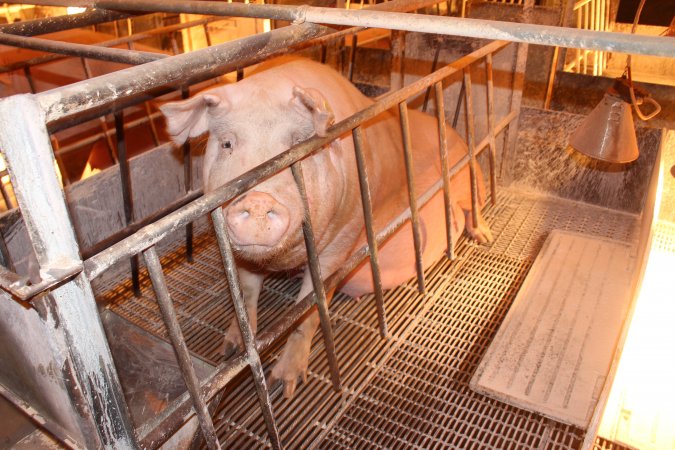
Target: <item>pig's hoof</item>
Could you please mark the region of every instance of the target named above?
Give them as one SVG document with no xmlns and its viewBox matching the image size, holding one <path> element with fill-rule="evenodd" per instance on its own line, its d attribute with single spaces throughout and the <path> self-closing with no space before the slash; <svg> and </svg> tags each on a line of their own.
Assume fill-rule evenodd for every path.
<svg viewBox="0 0 675 450">
<path fill-rule="evenodd" d="M 465 225 L 467 233 L 475 240 L 480 244 L 486 244 L 492 242 L 494 238 L 491 231 L 489 227 L 483 218 L 479 214 L 478 221 L 478 225 L 474 227 L 473 224 L 473 219 L 470 212 L 467 212 Z"/>
<path fill-rule="evenodd" d="M 243 348 L 243 341 L 237 324 L 236 319 L 233 319 L 225 334 L 222 345 L 221 344 L 220 352 L 226 360 L 235 354 L 241 349 Z"/>
<path fill-rule="evenodd" d="M 290 340 L 284 348 L 280 357 L 271 372 L 269 380 L 271 385 L 276 384 L 280 380 L 283 384 L 283 394 L 285 398 L 289 398 L 293 397 L 297 386 L 297 381 L 300 378 L 304 384 L 307 380 L 307 371 L 309 352 L 308 346 L 302 345 L 291 345 L 294 343 Z"/>
</svg>

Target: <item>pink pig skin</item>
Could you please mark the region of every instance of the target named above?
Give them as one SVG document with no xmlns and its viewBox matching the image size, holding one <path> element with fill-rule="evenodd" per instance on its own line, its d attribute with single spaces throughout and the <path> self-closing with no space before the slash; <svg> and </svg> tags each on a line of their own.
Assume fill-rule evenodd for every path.
<svg viewBox="0 0 675 450">
<path fill-rule="evenodd" d="M 335 70 L 311 61 L 300 59 L 280 59 L 265 65 L 262 70 L 237 83 L 207 90 L 185 101 L 164 104 L 161 108 L 167 119 L 167 130 L 178 145 L 191 137 L 209 132 L 203 167 L 205 191 L 209 192 L 315 134 L 323 135 L 329 126 L 373 104 Z M 222 208 L 237 260 L 239 277 L 253 331 L 257 323 L 257 302 L 265 274 L 275 271 L 305 268 L 298 300 L 312 291 L 302 232 L 303 206 L 289 168 L 268 179 Z M 318 249 L 321 271 L 324 278 L 337 270 L 354 250 L 365 242 L 362 208 L 351 132 L 302 161 L 310 213 Z M 398 113 L 388 111 L 362 125 L 365 144 L 364 153 L 371 189 L 376 229 L 380 229 L 407 207 L 403 153 Z M 312 338 L 319 324 L 318 313 L 313 310 L 292 332 L 270 375 L 270 379 L 283 381 L 285 397 L 293 396 L 299 378 L 305 381 Z M 417 195 L 423 194 L 440 176 L 437 124 L 435 118 L 410 110 L 410 127 L 413 145 Z M 389 286 L 404 281 L 411 272 L 402 266 L 403 262 L 389 256 L 410 241 L 410 231 L 403 228 L 382 249 L 382 270 Z M 435 216 L 444 207 L 436 200 L 421 211 L 427 234 L 425 263 L 429 263 L 434 255 L 445 250 L 443 221 Z M 459 222 L 454 225 L 458 237 L 462 216 L 470 213 L 469 176 L 466 168 L 452 182 L 453 209 Z M 450 166 L 466 155 L 466 146 L 452 128 L 447 127 Z M 363 293 L 373 289 L 366 280 L 369 269 L 364 266 L 342 288 L 349 292 Z M 241 335 L 234 319 L 225 334 L 224 345 L 226 352 L 242 348 Z M 470 234 L 480 241 L 491 240 L 489 228 L 480 220 L 477 227 L 466 227 Z M 479 171 L 480 204 L 484 198 L 482 176 Z"/>
</svg>

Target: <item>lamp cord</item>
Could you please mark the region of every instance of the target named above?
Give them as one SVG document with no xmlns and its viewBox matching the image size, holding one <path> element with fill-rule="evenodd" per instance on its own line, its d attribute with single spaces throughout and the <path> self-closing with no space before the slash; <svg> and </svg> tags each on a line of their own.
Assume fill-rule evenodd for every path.
<svg viewBox="0 0 675 450">
<path fill-rule="evenodd" d="M 654 117 L 661 111 L 661 105 L 649 96 L 644 96 L 639 99 L 636 99 L 632 79 L 631 69 L 632 59 L 632 55 L 628 53 L 626 67 L 624 72 L 624 76 L 627 76 L 631 101 L 639 118 L 644 121 L 650 120 Z M 631 30 L 631 34 L 635 34 L 639 20 L 641 14 L 646 0 L 641 0 L 636 13 Z M 650 114 L 646 115 L 640 110 L 639 105 L 646 103 L 644 102 L 650 103 L 654 106 L 654 110 Z"/>
</svg>

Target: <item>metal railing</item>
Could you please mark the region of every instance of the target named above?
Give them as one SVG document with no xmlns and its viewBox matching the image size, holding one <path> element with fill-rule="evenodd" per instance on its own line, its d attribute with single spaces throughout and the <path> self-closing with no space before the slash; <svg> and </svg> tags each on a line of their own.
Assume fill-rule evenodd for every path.
<svg viewBox="0 0 675 450">
<path fill-rule="evenodd" d="M 71 275 L 49 293 L 54 300 L 48 312 L 61 327 L 54 333 L 63 333 L 70 365 L 68 375 L 74 380 L 71 395 L 78 399 L 82 420 L 89 425 L 86 445 L 120 448 L 157 447 L 183 423 L 194 407 L 210 448 L 219 448 L 212 421 L 203 405 L 245 367 L 253 368 L 262 409 L 273 446 L 281 446 L 265 383 L 261 375 L 259 352 L 268 347 L 316 303 L 323 310 L 324 338 L 331 340 L 323 296 L 311 294 L 291 307 L 282 318 L 253 339 L 241 299 L 220 207 L 262 180 L 290 166 L 300 182 L 302 159 L 351 131 L 358 145 L 361 124 L 391 108 L 399 108 L 404 136 L 406 128 L 407 99 L 433 86 L 435 91 L 440 150 L 445 148 L 442 80 L 459 72 L 463 73 L 465 112 L 468 128 L 468 155 L 450 169 L 445 161 L 443 178 L 417 199 L 411 199 L 409 208 L 377 234 L 365 210 L 368 245 L 358 250 L 337 273 L 320 275 L 313 257 L 312 226 L 308 221 L 303 224 L 315 291 L 330 290 L 365 257 L 371 257 L 373 270 L 377 271 L 376 247 L 429 201 L 435 192 L 443 188 L 446 201 L 446 225 L 450 224 L 448 180 L 469 165 L 473 208 L 477 211 L 475 164 L 478 155 L 489 148 L 491 189 L 494 193 L 496 136 L 507 129 L 509 146 L 514 141 L 519 101 L 518 86 L 512 92 L 510 112 L 498 119 L 490 105 L 487 110 L 488 135 L 478 142 L 474 129 L 471 67 L 478 62 L 485 61 L 488 101 L 493 101 L 492 55 L 509 44 L 497 40 L 422 79 L 384 97 L 376 103 L 331 127 L 325 137 L 315 137 L 294 147 L 210 193 L 194 201 L 84 261 L 82 272 Z M 17 197 L 41 268 L 76 267 L 81 262 L 61 190 L 50 163 L 52 150 L 46 126 L 94 108 L 97 113 L 109 110 L 162 85 L 200 81 L 286 50 L 290 46 L 327 34 L 331 31 L 308 21 L 434 32 L 491 38 L 506 37 L 513 41 L 606 49 L 611 46 L 648 53 L 671 52 L 674 44 L 665 39 L 644 37 L 636 41 L 589 32 L 573 35 L 553 27 L 455 19 L 368 11 L 332 11 L 320 8 L 302 7 L 286 9 L 281 16 L 304 22 L 260 35 L 157 61 L 41 94 L 17 96 L 0 101 L 0 122 L 7 130 L 0 138 L 17 191 Z M 180 365 L 190 391 L 171 403 L 157 417 L 134 432 L 98 319 L 89 281 L 122 259 L 144 254 L 169 329 L 174 329 L 172 340 L 180 359 L 185 356 L 185 341 L 175 323 L 175 314 L 154 247 L 168 234 L 209 213 L 213 219 L 247 351 L 218 366 L 209 377 L 197 383 L 189 359 Z M 233 14 L 230 4 L 215 2 L 166 2 L 161 7 L 201 8 L 214 3 L 218 14 Z M 106 386 L 106 415 L 96 415 L 100 386 Z M 515 64 L 517 72 L 523 74 L 525 46 L 519 46 Z M 376 296 L 382 332 L 386 334 L 386 319 L 382 312 L 381 288 Z M 360 169 L 364 208 L 368 208 L 366 170 Z M 276 9 L 246 10 L 245 14 L 273 17 Z M 136 3 L 146 8 L 150 2 L 125 2 L 123 7 L 133 9 Z M 194 76 L 185 80 L 185 67 L 190 67 Z M 424 290 L 424 277 L 418 276 L 420 290 Z M 522 83 L 522 76 L 514 76 L 514 83 Z M 122 3 L 109 1 L 98 4 L 118 5 Z M 38 177 L 40 184 L 30 183 Z M 335 388 L 340 382 L 334 377 Z"/>
<path fill-rule="evenodd" d="M 575 24 L 578 29 L 601 31 L 609 31 L 610 23 L 610 18 L 611 0 L 577 0 L 573 7 L 573 13 L 575 17 Z M 564 66 L 565 71 L 597 76 L 602 75 L 607 66 L 609 53 L 601 50 L 580 49 L 579 48 L 567 52 L 567 61 Z"/>
</svg>

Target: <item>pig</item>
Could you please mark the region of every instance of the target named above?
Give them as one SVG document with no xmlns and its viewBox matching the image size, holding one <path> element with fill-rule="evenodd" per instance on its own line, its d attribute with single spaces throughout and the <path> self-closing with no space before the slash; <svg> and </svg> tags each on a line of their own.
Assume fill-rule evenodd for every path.
<svg viewBox="0 0 675 450">
<path fill-rule="evenodd" d="M 204 191 L 209 192 L 313 135 L 324 136 L 331 125 L 371 105 L 373 101 L 363 95 L 347 80 L 331 68 L 306 59 L 282 59 L 271 63 L 239 82 L 206 90 L 184 101 L 166 103 L 159 107 L 166 119 L 168 133 L 178 146 L 190 138 L 209 133 L 203 165 Z M 285 169 L 223 206 L 222 210 L 237 262 L 237 269 L 251 326 L 256 329 L 257 302 L 265 275 L 276 271 L 303 270 L 298 301 L 313 290 L 302 233 L 303 205 L 290 169 Z M 302 161 L 302 165 L 322 276 L 326 278 L 340 267 L 354 250 L 365 243 L 363 216 L 352 136 L 348 133 Z M 365 145 L 364 152 L 370 182 L 376 229 L 380 229 L 408 206 L 402 145 L 398 113 L 387 111 L 363 125 Z M 270 374 L 270 383 L 282 382 L 285 397 L 293 396 L 299 379 L 306 380 L 311 341 L 320 321 L 315 307 L 290 335 Z M 440 178 L 441 168 L 438 153 L 438 132 L 435 118 L 416 111 L 409 111 L 416 178 L 415 194 L 420 195 Z M 387 289 L 401 283 L 415 273 L 411 257 L 401 258 L 401 253 L 412 255 L 412 242 L 408 225 L 381 247 L 381 268 Z M 455 240 L 464 226 L 471 237 L 483 243 L 493 240 L 490 230 L 481 216 L 475 226 L 470 218 L 471 210 L 469 172 L 466 168 L 452 182 Z M 446 248 L 442 194 L 438 194 L 421 212 L 426 261 Z M 355 296 L 373 291 L 367 262 L 347 279 L 340 289 Z M 453 129 L 447 127 L 450 164 L 454 164 L 467 153 L 466 146 Z M 224 335 L 224 348 L 228 353 L 243 347 L 237 323 L 234 319 Z M 482 176 L 478 171 L 480 205 L 485 198 Z M 334 291 L 326 292 L 331 299 Z"/>
</svg>

